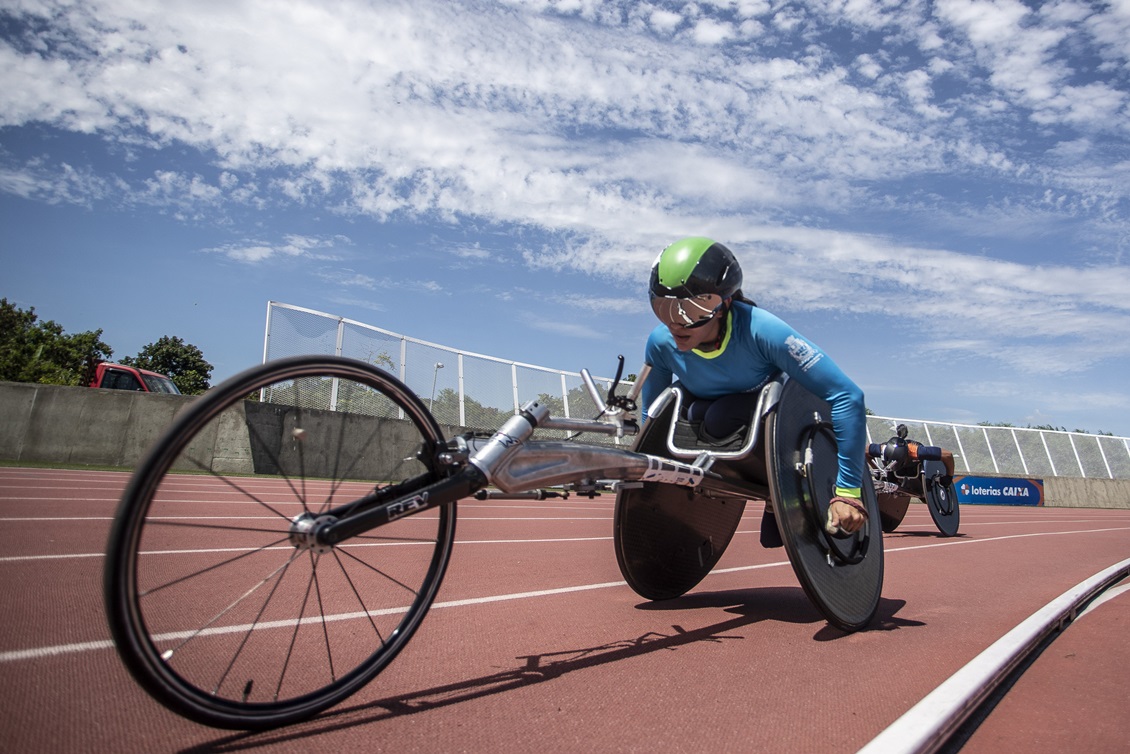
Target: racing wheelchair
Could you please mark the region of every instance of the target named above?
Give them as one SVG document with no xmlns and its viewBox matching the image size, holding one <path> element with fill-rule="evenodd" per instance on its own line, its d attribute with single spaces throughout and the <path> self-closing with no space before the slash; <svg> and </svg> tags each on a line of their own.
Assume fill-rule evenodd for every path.
<svg viewBox="0 0 1130 754">
<path fill-rule="evenodd" d="M 827 405 L 795 382 L 779 378 L 763 388 L 746 434 L 729 447 L 703 446 L 681 415 L 682 392 L 669 387 L 652 406 L 641 432 L 631 415 L 647 368 L 627 395 L 616 395 L 624 360 L 605 399 L 586 370 L 580 374 L 601 414 L 591 421 L 551 416 L 546 406 L 532 400 L 491 434 L 463 433 L 447 439 L 427 406 L 397 378 L 367 363 L 338 357 L 302 356 L 264 363 L 223 382 L 186 408 L 140 463 L 123 494 L 108 541 L 103 592 L 110 630 L 121 659 L 141 686 L 169 710 L 214 727 L 253 730 L 292 724 L 339 703 L 374 679 L 410 640 L 437 595 L 454 543 L 457 502 L 489 487 L 513 494 L 562 484 L 589 490 L 608 483 L 617 491 L 613 527 L 617 560 L 628 585 L 647 600 L 662 600 L 683 594 L 703 580 L 728 548 L 749 498 L 771 503 L 786 553 L 807 596 L 830 624 L 846 632 L 864 629 L 877 613 L 883 577 L 882 536 L 874 488 L 862 485 L 868 523 L 855 534 L 828 534 L 823 527 L 838 467 Z M 632 448 L 572 439 L 568 434 L 636 437 Z M 533 439 L 535 431 L 558 438 Z"/>
<path fill-rule="evenodd" d="M 882 531 L 887 534 L 895 531 L 904 518 L 913 497 L 924 501 L 937 528 L 943 536 L 949 537 L 957 535 L 960 522 L 960 509 L 953 481 L 952 455 L 948 456 L 948 469 L 945 461 L 946 451 L 936 446 L 927 446 L 907 439 L 908 430 L 905 424 L 898 424 L 892 437 L 884 444 L 873 443 L 868 446 L 867 453 L 870 473 L 878 501 Z"/>
</svg>

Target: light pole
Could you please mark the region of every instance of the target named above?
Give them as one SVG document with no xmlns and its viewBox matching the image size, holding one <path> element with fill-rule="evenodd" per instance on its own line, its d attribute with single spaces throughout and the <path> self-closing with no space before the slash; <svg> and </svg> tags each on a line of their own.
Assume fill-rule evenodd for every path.
<svg viewBox="0 0 1130 754">
<path fill-rule="evenodd" d="M 433 406 L 438 375 L 438 371 L 444 367 L 444 364 L 440 362 L 436 362 L 434 366 L 433 377 L 433 384 L 431 396 L 429 403 L 429 411 L 431 411 Z"/>
</svg>

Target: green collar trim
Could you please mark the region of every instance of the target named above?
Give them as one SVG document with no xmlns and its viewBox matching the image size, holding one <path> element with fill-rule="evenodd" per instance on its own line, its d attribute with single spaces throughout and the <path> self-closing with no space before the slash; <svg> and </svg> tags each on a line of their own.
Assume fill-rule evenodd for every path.
<svg viewBox="0 0 1130 754">
<path fill-rule="evenodd" d="M 726 317 L 726 332 L 720 345 L 716 350 L 707 352 L 697 349 L 692 349 L 693 353 L 705 359 L 713 359 L 722 355 L 730 341 L 733 330 L 732 321 L 733 312 L 732 307 L 728 309 Z"/>
</svg>

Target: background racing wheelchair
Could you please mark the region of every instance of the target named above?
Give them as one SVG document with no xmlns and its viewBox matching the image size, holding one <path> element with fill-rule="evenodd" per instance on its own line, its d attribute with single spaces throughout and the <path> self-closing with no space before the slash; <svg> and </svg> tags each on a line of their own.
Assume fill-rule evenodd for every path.
<svg viewBox="0 0 1130 754">
<path fill-rule="evenodd" d="M 899 424 L 894 435 L 885 444 L 871 443 L 867 449 L 869 471 L 873 481 L 878 502 L 883 533 L 894 532 L 905 516 L 912 498 L 918 498 L 926 503 L 933 521 L 942 535 L 948 537 L 957 535 L 960 519 L 959 505 L 953 482 L 954 462 L 952 453 L 936 446 L 927 446 L 907 438 L 907 425 Z"/>
</svg>

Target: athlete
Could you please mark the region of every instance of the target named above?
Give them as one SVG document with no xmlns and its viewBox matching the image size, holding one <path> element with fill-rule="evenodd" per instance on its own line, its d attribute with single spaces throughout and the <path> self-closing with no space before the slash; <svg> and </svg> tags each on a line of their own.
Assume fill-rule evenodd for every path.
<svg viewBox="0 0 1130 754">
<path fill-rule="evenodd" d="M 940 480 L 944 486 L 951 483 L 954 475 L 955 464 L 952 452 L 937 446 L 928 446 L 907 438 L 908 430 L 905 424 L 899 424 L 896 429 L 896 436 L 891 437 L 885 444 L 872 443 L 867 446 L 867 458 L 881 459 L 889 464 L 894 463 L 891 470 L 900 476 L 917 476 L 922 461 L 929 460 L 941 461 L 946 470 L 946 476 Z"/>
<path fill-rule="evenodd" d="M 832 425 L 838 448 L 838 473 L 826 524 L 828 531 L 856 532 L 865 524 L 867 513 L 861 498 L 866 440 L 864 395 L 827 354 L 776 316 L 760 308 L 741 293 L 743 277 L 739 263 L 727 247 L 706 237 L 688 237 L 673 243 L 659 254 L 652 266 L 649 286 L 652 309 L 662 324 L 653 330 L 646 343 L 645 362 L 652 367 L 642 390 L 642 419 L 646 421 L 647 407 L 676 379 L 686 392 L 687 420 L 696 426 L 701 439 L 721 445 L 733 440 L 750 420 L 761 387 L 782 372 L 830 404 Z M 761 545 L 768 547 L 782 546 L 779 533 L 768 504 L 761 525 Z"/>
</svg>

